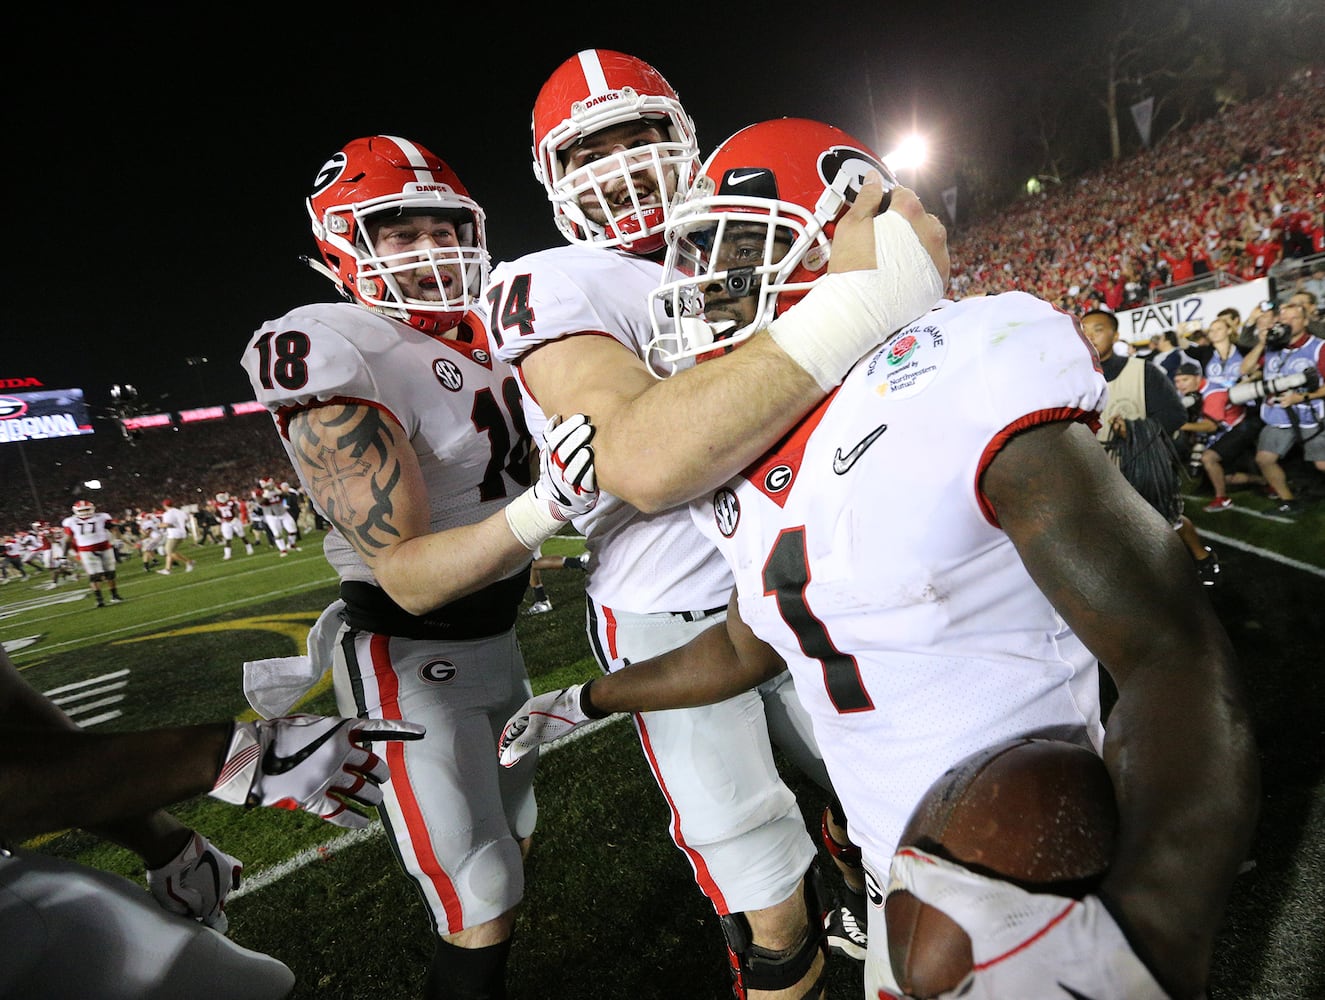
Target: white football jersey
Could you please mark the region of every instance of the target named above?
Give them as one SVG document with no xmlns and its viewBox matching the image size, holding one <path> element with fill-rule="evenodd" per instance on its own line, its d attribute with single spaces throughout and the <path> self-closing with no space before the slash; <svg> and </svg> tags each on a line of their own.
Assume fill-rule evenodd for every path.
<svg viewBox="0 0 1325 1000">
<path fill-rule="evenodd" d="M 250 341 L 243 363 L 258 399 L 272 412 L 291 463 L 298 467 L 285 432 L 290 415 L 317 403 L 364 403 L 388 413 L 405 430 L 419 461 L 430 502 L 431 532 L 479 522 L 507 504 L 529 484 L 528 442 L 520 415 L 519 392 L 513 372 L 491 355 L 481 314 L 469 314 L 462 325 L 466 340 L 440 340 L 348 302 L 302 306 L 260 327 Z M 328 559 L 343 579 L 377 583 L 367 566 L 337 531 L 329 532 L 323 545 Z"/>
<path fill-rule="evenodd" d="M 859 361 L 841 386 L 770 453 L 727 484 L 690 504 L 696 523 L 720 547 L 737 576 L 741 617 L 788 662 L 853 833 L 875 872 L 884 873 L 907 816 L 931 781 L 962 756 L 1002 739 L 1048 727 L 1076 740 L 1101 740 L 1095 661 L 1035 585 L 980 492 L 981 473 L 1013 432 L 1050 420 L 1093 420 L 1104 402 L 1106 382 L 1072 319 L 1032 296 L 1014 292 L 942 304 Z"/>
<path fill-rule="evenodd" d="M 663 278 L 661 264 L 620 251 L 564 245 L 502 263 L 493 270 L 487 297 L 496 303 L 489 323 L 498 358 L 516 366 L 526 352 L 542 343 L 584 333 L 610 336 L 643 359 L 644 347 L 653 336 L 647 297 Z M 699 610 L 725 606 L 732 588 L 732 578 L 715 549 L 695 534 L 684 507 L 646 515 L 603 490 L 594 510 L 574 520 L 574 526 L 585 537 L 592 568 L 586 583 L 587 592 L 602 605 L 638 613 Z M 542 449 L 547 416 L 521 383 L 525 420 Z"/>
<path fill-rule="evenodd" d="M 61 524 L 66 533 L 73 541 L 76 551 L 98 551 L 111 548 L 112 542 L 110 531 L 112 516 L 104 512 L 97 511 L 87 517 L 70 516 L 62 520 Z"/>
<path fill-rule="evenodd" d="M 282 497 L 274 492 L 264 492 L 258 502 L 262 518 L 280 520 L 287 512 L 287 508 Z"/>
</svg>

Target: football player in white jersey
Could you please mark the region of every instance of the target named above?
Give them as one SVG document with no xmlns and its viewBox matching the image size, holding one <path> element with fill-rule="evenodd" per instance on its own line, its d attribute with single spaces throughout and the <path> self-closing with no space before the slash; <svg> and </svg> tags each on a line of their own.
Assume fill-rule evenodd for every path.
<svg viewBox="0 0 1325 1000">
<path fill-rule="evenodd" d="M 138 543 L 143 565 L 145 571 L 150 571 L 156 564 L 156 557 L 164 546 L 164 537 L 161 518 L 157 512 L 152 510 L 139 511 L 136 517 L 139 538 Z"/>
<path fill-rule="evenodd" d="M 23 549 L 22 543 L 15 536 L 4 536 L 3 541 L 4 574 L 2 578 L 5 583 L 11 578 L 8 574 L 11 569 L 22 579 L 27 579 L 28 573 L 22 559 Z"/>
<path fill-rule="evenodd" d="M 0 938 L 6 945 L 0 968 L 0 997 L 70 997 L 131 1000 L 147 997 L 208 997 L 217 1000 L 272 1000 L 289 995 L 295 981 L 291 970 L 275 958 L 240 947 L 226 938 L 225 899 L 240 883 L 243 865 L 179 822 L 163 807 L 206 793 L 233 804 L 298 807 L 342 827 L 363 828 L 369 821 L 347 804 L 374 805 L 389 774 L 385 760 L 365 747 L 366 742 L 418 739 L 424 727 L 399 721 L 347 719 L 306 715 L 246 723 L 224 722 L 107 734 L 81 731 L 53 702 L 26 683 L 7 654 L 0 650 L 0 801 Z M 18 847 L 23 839 L 72 827 L 81 828 L 137 853 L 146 865 L 147 892 L 130 880 Z"/>
<path fill-rule="evenodd" d="M 252 543 L 245 533 L 241 512 L 241 501 L 233 497 L 225 490 L 215 495 L 214 510 L 220 526 L 223 548 L 223 561 L 232 558 L 232 541 L 237 537 L 243 538 L 246 554 L 253 555 L 254 551 Z"/>
<path fill-rule="evenodd" d="M 661 278 L 662 229 L 672 205 L 692 179 L 699 155 L 694 126 L 673 89 L 653 66 L 625 53 L 589 48 L 562 62 L 540 89 L 532 114 L 534 164 L 568 244 L 497 265 L 489 282 L 490 329 L 500 357 L 519 368 L 527 423 L 537 438 L 549 413 L 585 412 L 595 423 L 595 464 L 605 496 L 592 514 L 575 522 L 588 548 L 588 634 L 604 672 L 683 643 L 724 614 L 732 577 L 712 544 L 698 536 L 679 502 L 722 482 L 774 442 L 799 415 L 821 400 L 864 347 L 933 304 L 943 289 L 937 269 L 906 218 L 896 212 L 883 222 L 890 252 L 909 263 L 889 290 L 880 287 L 872 245 L 863 271 L 834 275 L 816 304 L 751 342 L 752 350 L 664 382 L 654 377 L 642 358 L 653 327 L 646 297 Z M 761 688 L 703 710 L 642 716 L 634 720 L 648 760 L 673 816 L 668 829 L 721 918 L 732 962 L 734 993 L 762 997 L 818 997 L 823 968 L 820 900 L 813 886 L 815 849 L 793 796 L 774 767 L 769 735 L 795 763 L 827 788 L 827 778 L 788 674 Z M 677 413 L 717 432 L 700 448 L 675 449 L 655 425 Z M 852 322 L 825 322 L 854 308 Z"/>
<path fill-rule="evenodd" d="M 30 530 L 24 537 L 25 548 L 27 549 L 27 561 L 31 564 L 49 571 L 53 569 L 53 554 L 50 542 L 45 530 L 45 524 L 40 521 L 32 521 L 30 525 Z M 53 573 L 52 578 L 48 585 L 52 590 L 58 582 L 58 575 Z"/>
<path fill-rule="evenodd" d="M 306 493 L 335 527 L 324 538 L 324 554 L 340 576 L 341 615 L 332 668 L 340 713 L 411 719 L 429 727 L 429 739 L 388 749 L 393 771 L 382 814 L 403 867 L 422 893 L 438 936 L 424 991 L 427 997 L 502 996 L 515 912 L 523 893 L 522 857 L 537 820 L 531 769 L 501 770 L 490 751 L 505 719 L 531 691 L 514 629 L 534 548 L 596 502 L 587 421 L 571 416 L 554 431 L 542 475 L 531 489 L 530 454 L 513 373 L 492 356 L 479 297 L 489 267 L 484 213 L 446 163 L 408 138 L 379 135 L 353 140 L 326 162 L 306 203 L 321 259 L 312 266 L 332 280 L 347 302 L 304 305 L 255 331 L 243 361 L 257 398 L 269 408 Z"/>
<path fill-rule="evenodd" d="M 109 514 L 98 512 L 91 501 L 79 500 L 72 505 L 72 515 L 61 522 L 62 529 L 77 553 L 96 599 L 96 608 L 105 607 L 102 591 L 104 583 L 109 591 L 111 604 L 123 602 L 117 587 L 117 560 L 113 545 L 112 534 L 118 534 L 118 529 Z"/>
<path fill-rule="evenodd" d="M 283 495 L 275 486 L 263 487 L 258 497 L 258 505 L 270 536 L 274 542 L 281 557 L 285 557 L 289 551 L 298 551 L 295 521 L 286 504 Z"/>
<path fill-rule="evenodd" d="M 1112 1000 L 1202 996 L 1220 914 L 1254 828 L 1259 771 L 1231 644 L 1194 575 L 1177 571 L 1188 557 L 1163 520 L 1123 479 L 1091 434 L 1106 392 L 1097 356 L 1071 317 L 1022 292 L 943 303 L 862 356 L 836 394 L 740 475 L 691 504 L 696 523 L 722 550 L 738 581 L 727 619 L 684 649 L 530 703 L 502 737 L 506 761 L 592 715 L 697 704 L 791 668 L 871 877 L 871 920 L 865 996 L 897 997 L 883 926 L 884 889 L 908 888 L 952 913 L 969 935 L 978 972 L 953 995 L 988 998 L 1078 996 Z M 722 144 L 705 163 L 691 197 L 671 218 L 666 280 L 658 292 L 676 315 L 702 322 L 660 332 L 654 347 L 669 363 L 747 349 L 750 333 L 806 291 L 833 218 L 822 197 L 850 171 L 858 212 L 875 196 L 859 179 L 877 157 L 851 136 L 822 123 L 786 118 L 749 127 Z M 1120 844 L 1099 894 L 1081 902 L 1035 896 L 915 851 L 894 853 L 906 817 L 930 783 L 957 760 L 988 745 L 1024 735 L 1054 736 L 1100 750 L 1115 784 L 1121 817 Z M 1097 665 L 1115 678 L 1121 695 L 1103 730 Z M 659 432 L 686 436 L 688 426 L 675 422 Z"/>
</svg>

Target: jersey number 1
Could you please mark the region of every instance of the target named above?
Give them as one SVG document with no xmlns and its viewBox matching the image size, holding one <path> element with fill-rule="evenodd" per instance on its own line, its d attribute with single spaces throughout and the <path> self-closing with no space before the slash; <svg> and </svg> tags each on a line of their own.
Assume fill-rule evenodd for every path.
<svg viewBox="0 0 1325 1000">
<path fill-rule="evenodd" d="M 762 574 L 765 596 L 774 596 L 781 617 L 795 635 L 803 651 L 821 663 L 827 693 L 837 711 L 842 714 L 873 709 L 873 703 L 864 687 L 855 658 L 836 649 L 823 624 L 808 606 L 805 595 L 810 576 L 805 543 L 805 528 L 801 527 L 781 532 L 765 563 Z"/>
</svg>

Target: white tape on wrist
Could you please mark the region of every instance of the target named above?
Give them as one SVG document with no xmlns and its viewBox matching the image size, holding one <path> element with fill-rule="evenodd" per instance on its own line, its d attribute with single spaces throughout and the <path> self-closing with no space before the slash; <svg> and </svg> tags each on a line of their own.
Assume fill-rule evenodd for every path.
<svg viewBox="0 0 1325 1000">
<path fill-rule="evenodd" d="M 770 324 L 768 330 L 775 342 L 828 393 L 863 354 L 897 329 L 920 316 L 938 301 L 943 291 L 941 276 L 912 226 L 899 213 L 887 212 L 875 218 L 876 259 L 879 269 L 828 274 L 818 279 L 804 299 Z"/>
<path fill-rule="evenodd" d="M 567 521 L 555 517 L 548 501 L 539 499 L 531 487 L 504 508 L 508 526 L 515 538 L 526 548 L 532 551 L 548 538 L 557 533 Z"/>
</svg>

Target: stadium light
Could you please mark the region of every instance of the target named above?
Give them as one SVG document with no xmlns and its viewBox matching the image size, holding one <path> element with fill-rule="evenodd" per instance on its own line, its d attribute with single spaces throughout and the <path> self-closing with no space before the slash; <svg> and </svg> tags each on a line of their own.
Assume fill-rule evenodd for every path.
<svg viewBox="0 0 1325 1000">
<path fill-rule="evenodd" d="M 918 134 L 911 134 L 903 139 L 896 148 L 884 156 L 884 162 L 896 172 L 906 169 L 916 171 L 923 165 L 927 158 L 928 150 L 927 142 L 924 137 Z"/>
</svg>

